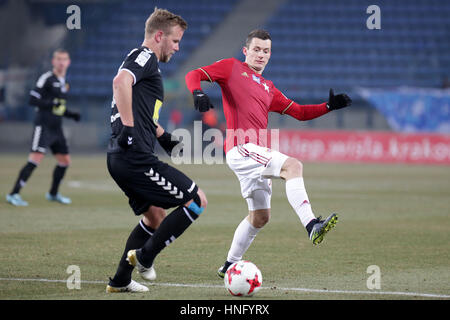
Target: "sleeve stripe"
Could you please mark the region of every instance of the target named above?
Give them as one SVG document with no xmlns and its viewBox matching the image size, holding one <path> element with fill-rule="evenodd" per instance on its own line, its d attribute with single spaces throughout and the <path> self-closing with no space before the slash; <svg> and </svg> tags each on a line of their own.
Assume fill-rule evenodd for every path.
<svg viewBox="0 0 450 320">
<path fill-rule="evenodd" d="M 49 71 L 45 73 L 40 76 L 36 84 L 36 87 L 41 88 L 42 88 L 47 80 L 52 74 L 52 73 L 53 72 Z"/>
<path fill-rule="evenodd" d="M 281 114 L 283 114 L 290 108 L 294 101 L 290 101 L 292 102 L 283 110 Z"/>
<path fill-rule="evenodd" d="M 213 82 L 209 75 L 204 69 L 200 68 L 198 69 L 202 71 L 206 74 L 206 75 L 211 83 Z"/>
<path fill-rule="evenodd" d="M 119 72 L 122 70 L 127 72 L 132 75 L 133 79 L 133 85 L 137 84 L 136 83 L 136 77 L 134 73 L 130 70 L 126 68 L 121 68 L 120 67 Z"/>
<path fill-rule="evenodd" d="M 36 97 L 37 99 L 41 99 L 41 94 L 40 94 L 36 91 L 35 90 L 31 90 L 30 93 L 30 95 Z"/>
</svg>

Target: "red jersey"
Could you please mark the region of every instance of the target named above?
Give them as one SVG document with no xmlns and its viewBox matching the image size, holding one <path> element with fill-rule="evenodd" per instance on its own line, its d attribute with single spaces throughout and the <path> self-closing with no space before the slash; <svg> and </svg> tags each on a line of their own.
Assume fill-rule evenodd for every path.
<svg viewBox="0 0 450 320">
<path fill-rule="evenodd" d="M 272 83 L 253 71 L 246 63 L 233 58 L 218 61 L 210 65 L 189 72 L 186 76 L 186 85 L 191 92 L 201 88 L 200 84 L 201 80 L 213 82 L 217 82 L 221 88 L 224 113 L 227 125 L 227 143 L 230 148 L 239 143 L 251 142 L 261 146 L 267 146 L 267 138 L 260 139 L 267 132 L 268 118 L 268 112 L 287 113 L 300 120 L 309 120 L 328 112 L 326 104 L 303 106 L 297 104 L 283 95 Z M 231 134 L 235 135 L 231 147 L 229 139 Z"/>
</svg>

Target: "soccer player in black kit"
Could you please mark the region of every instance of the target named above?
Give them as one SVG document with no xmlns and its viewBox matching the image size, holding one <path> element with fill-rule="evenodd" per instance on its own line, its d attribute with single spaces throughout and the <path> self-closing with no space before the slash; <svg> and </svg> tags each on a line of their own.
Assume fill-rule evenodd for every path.
<svg viewBox="0 0 450 320">
<path fill-rule="evenodd" d="M 26 164 L 21 170 L 12 190 L 6 197 L 7 202 L 16 206 L 26 206 L 29 204 L 22 199 L 19 193 L 24 186 L 34 170 L 40 163 L 49 147 L 57 160 L 57 164 L 53 172 L 53 178 L 49 192 L 46 195 L 47 200 L 54 201 L 64 204 L 71 204 L 71 199 L 61 195 L 58 191 L 61 182 L 71 161 L 67 144 L 62 128 L 62 117 L 70 118 L 76 121 L 80 121 L 80 114 L 74 111 L 70 111 L 66 106 L 67 93 L 69 86 L 65 79 L 66 73 L 70 63 L 70 57 L 68 52 L 63 49 L 58 49 L 53 52 L 52 63 L 52 70 L 44 73 L 39 78 L 34 89 L 30 91 L 30 97 L 29 104 L 36 107 L 36 116 L 34 122 L 34 126 L 31 150 Z"/>
<path fill-rule="evenodd" d="M 156 141 L 170 154 L 178 144 L 178 140 L 160 126 L 158 121 L 164 97 L 162 77 L 158 66 L 158 62 L 168 62 L 173 54 L 179 50 L 179 43 L 188 25 L 181 17 L 163 9 L 155 9 L 145 23 L 145 37 L 141 46 L 132 50 L 126 57 L 113 81 L 113 99 L 111 117 L 112 133 L 108 148 L 107 161 L 108 169 L 112 177 L 129 199 L 129 204 L 135 214 L 144 216 L 129 236 L 115 275 L 106 287 L 106 293 L 121 292 L 141 292 L 148 291 L 147 287 L 131 279 L 133 269 L 135 266 L 143 279 L 150 280 L 154 278 L 153 262 L 157 254 L 182 234 L 203 211 L 207 204 L 206 196 L 191 179 L 178 170 L 159 160 L 154 152 Z M 176 207 L 173 211 L 165 217 L 160 214 L 161 210 Z"/>
</svg>

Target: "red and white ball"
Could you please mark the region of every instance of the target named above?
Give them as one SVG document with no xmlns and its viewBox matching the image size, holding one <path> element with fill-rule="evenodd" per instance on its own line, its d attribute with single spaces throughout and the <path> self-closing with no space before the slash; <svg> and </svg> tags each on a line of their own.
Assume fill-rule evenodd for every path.
<svg viewBox="0 0 450 320">
<path fill-rule="evenodd" d="M 258 292 L 261 288 L 262 282 L 262 276 L 261 272 L 257 266 L 251 262 L 242 260 L 232 264 L 228 269 L 225 274 L 224 279 L 225 288 L 234 296 L 251 296 Z"/>
</svg>

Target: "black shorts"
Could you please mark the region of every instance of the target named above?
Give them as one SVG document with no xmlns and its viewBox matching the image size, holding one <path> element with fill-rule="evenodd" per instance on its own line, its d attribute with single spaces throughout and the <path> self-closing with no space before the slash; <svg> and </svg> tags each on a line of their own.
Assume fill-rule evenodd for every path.
<svg viewBox="0 0 450 320">
<path fill-rule="evenodd" d="M 61 127 L 53 128 L 45 126 L 39 125 L 35 125 L 34 127 L 32 139 L 31 152 L 35 152 L 46 153 L 47 149 L 50 148 L 53 154 L 68 154 L 69 151 L 66 140 Z"/>
<path fill-rule="evenodd" d="M 135 214 L 139 215 L 147 211 L 151 205 L 166 209 L 182 205 L 194 198 L 197 193 L 198 188 L 193 181 L 180 171 L 161 161 L 155 158 L 147 163 L 149 164 L 135 163 L 134 164 L 128 153 L 108 153 L 107 158 L 107 164 L 109 172 L 114 180 L 129 199 L 129 203 Z"/>
</svg>

